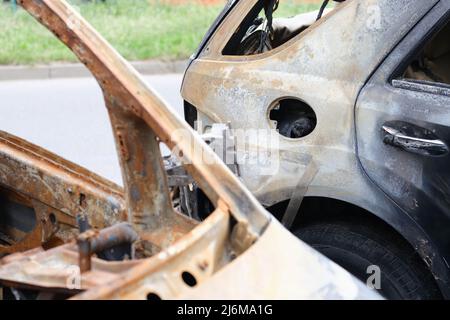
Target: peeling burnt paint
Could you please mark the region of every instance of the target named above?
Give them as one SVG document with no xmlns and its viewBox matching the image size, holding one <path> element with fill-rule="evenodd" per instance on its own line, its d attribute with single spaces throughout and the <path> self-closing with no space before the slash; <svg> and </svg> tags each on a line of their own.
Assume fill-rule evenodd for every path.
<svg viewBox="0 0 450 320">
<path fill-rule="evenodd" d="M 223 291 L 223 298 L 232 298 L 226 291 L 230 280 L 220 278 L 220 274 L 238 274 L 241 269 L 237 262 L 244 263 L 247 279 L 235 278 L 236 284 L 232 287 L 249 298 L 306 298 L 379 299 L 380 297 L 342 269 L 295 238 L 280 225 L 275 222 L 252 195 L 205 143 L 150 89 L 131 66 L 85 21 L 64 1 L 46 0 L 18 0 L 20 4 L 67 45 L 91 71 L 102 88 L 116 140 L 124 183 L 124 206 L 126 213 L 118 212 L 123 220 L 127 219 L 141 239 L 134 244 L 137 252 L 143 253 L 141 259 L 113 262 L 92 257 L 90 265 L 73 283 L 69 281 L 73 271 L 70 267 L 78 264 L 81 252 L 73 242 L 45 251 L 38 249 L 12 255 L 0 260 L 0 284 L 11 287 L 64 292 L 76 299 L 145 299 L 153 294 L 163 298 L 193 298 Z M 73 207 L 90 214 L 92 204 L 98 204 L 102 198 L 111 200 L 112 195 L 120 204 L 122 193 L 112 185 L 50 154 L 39 159 L 49 161 L 30 165 L 25 155 L 5 152 L 4 174 L 5 184 L 27 188 L 21 179 L 29 179 L 32 185 L 29 190 L 40 197 L 43 189 L 48 203 L 59 201 L 61 206 Z M 175 147 L 193 163 L 184 166 L 214 204 L 215 210 L 204 222 L 198 223 L 174 211 L 170 200 L 167 179 L 159 148 L 159 142 L 165 143 L 171 150 Z M 193 140 L 193 148 L 170 134 L 178 129 L 185 129 Z M 184 281 L 182 275 L 187 273 L 195 278 L 197 285 L 193 287 Z M 205 154 L 217 161 L 213 164 L 203 164 L 199 158 Z M 25 171 L 29 166 L 31 171 L 14 178 L 11 167 Z M 90 220 L 109 218 L 106 211 L 103 216 L 90 215 Z M 64 178 L 70 177 L 69 170 L 76 183 L 68 184 Z M 268 270 L 272 275 L 270 281 L 262 281 Z M 264 285 L 264 291 L 254 290 L 255 285 Z M 286 279 L 285 274 L 295 275 L 296 280 Z M 86 235 L 94 237 L 102 235 L 94 231 Z M 260 260 L 276 262 L 267 266 Z M 209 282 L 215 289 L 204 289 Z M 286 272 L 276 272 L 282 265 Z M 201 150 L 203 154 L 197 154 L 192 150 Z M 46 151 L 39 150 L 41 156 Z"/>
<path fill-rule="evenodd" d="M 435 277 L 441 279 L 440 285 L 448 291 L 450 280 L 450 270 L 445 263 L 449 250 L 447 226 L 449 222 L 449 208 L 448 160 L 443 147 L 441 156 L 428 160 L 424 167 L 420 157 L 412 157 L 384 144 L 380 133 L 385 122 L 401 118 L 420 126 L 435 128 L 435 133 L 447 146 L 450 140 L 445 128 L 450 122 L 448 107 L 448 86 L 414 82 L 403 79 L 378 79 L 377 88 L 367 80 L 388 60 L 395 61 L 389 77 L 403 60 L 396 49 L 410 32 L 440 3 L 442 12 L 448 10 L 448 4 L 434 0 L 398 0 L 347 1 L 300 34 L 273 50 L 249 56 L 225 55 L 223 50 L 246 15 L 258 1 L 252 0 L 239 2 L 212 34 L 208 35 L 206 47 L 190 65 L 183 80 L 182 95 L 186 102 L 196 108 L 199 119 L 208 123 L 230 123 L 234 129 L 274 129 L 274 125 L 267 120 L 267 114 L 274 102 L 287 97 L 302 100 L 313 109 L 317 116 L 317 126 L 310 135 L 296 141 L 282 138 L 278 147 L 269 150 L 279 155 L 280 163 L 277 171 L 270 175 L 260 175 L 259 166 L 240 164 L 240 176 L 245 184 L 265 206 L 271 206 L 290 199 L 298 187 L 296 183 L 307 170 L 307 157 L 311 157 L 320 169 L 308 188 L 306 196 L 338 199 L 358 206 L 381 218 L 404 236 L 424 259 L 433 259 L 431 270 Z M 370 95 L 364 96 L 365 108 L 354 109 L 363 87 Z M 423 205 L 426 197 L 433 198 L 433 207 Z M 414 38 L 415 46 L 424 38 L 423 34 Z M 402 89 L 410 94 L 395 96 Z M 364 134 L 364 141 L 356 136 L 356 132 Z M 437 243 L 429 239 L 431 234 L 436 236 Z M 426 179 L 426 195 L 421 192 Z M 254 149 L 265 147 L 255 142 Z M 374 22 L 374 11 L 380 20 Z M 422 238 L 430 240 L 418 245 Z M 358 149 L 364 162 L 358 159 Z M 391 197 L 382 191 L 388 189 Z M 429 94 L 424 102 L 423 93 Z M 430 35 L 430 25 L 425 31 Z M 376 174 L 368 175 L 383 167 Z M 428 230 L 427 234 L 423 229 L 424 224 Z"/>
</svg>

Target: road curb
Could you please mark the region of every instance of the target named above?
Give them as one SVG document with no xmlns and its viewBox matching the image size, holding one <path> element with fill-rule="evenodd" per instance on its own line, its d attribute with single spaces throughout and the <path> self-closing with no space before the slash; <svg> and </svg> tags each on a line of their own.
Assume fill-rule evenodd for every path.
<svg viewBox="0 0 450 320">
<path fill-rule="evenodd" d="M 85 77 L 89 77 L 90 73 L 84 65 L 79 63 L 73 63 L 69 64 L 55 64 L 47 65 L 25 66 L 0 66 L 0 81 L 20 80 L 43 79 L 74 78 Z M 162 61 L 164 60 L 152 60 L 148 61 L 141 61 L 131 62 L 134 67 L 142 74 L 156 74 L 179 73 L 183 73 L 188 64 L 188 60 Z"/>
</svg>

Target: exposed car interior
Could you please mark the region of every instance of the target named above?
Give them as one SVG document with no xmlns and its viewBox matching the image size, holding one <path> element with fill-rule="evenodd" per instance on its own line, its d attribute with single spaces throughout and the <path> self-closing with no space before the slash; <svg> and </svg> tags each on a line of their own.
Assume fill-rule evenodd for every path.
<svg viewBox="0 0 450 320">
<path fill-rule="evenodd" d="M 421 81 L 433 82 L 446 84 L 450 84 L 450 23 L 448 22 L 428 43 L 425 47 L 409 66 L 403 76 L 403 78 L 412 80 Z"/>
<path fill-rule="evenodd" d="M 0 209 L 2 213 L 0 216 L 0 258 L 4 253 L 1 248 L 10 246 L 24 239 L 26 235 L 34 229 L 36 222 L 35 213 L 31 205 L 27 206 L 24 203 L 26 199 L 19 199 L 20 195 L 12 192 L 0 187 Z"/>
<path fill-rule="evenodd" d="M 269 51 L 280 46 L 309 28 L 313 24 L 331 11 L 334 7 L 327 8 L 330 1 L 325 0 L 319 10 L 303 13 L 288 17 L 278 17 L 274 15 L 280 5 L 278 0 L 269 0 L 265 1 L 259 1 L 243 21 L 223 51 L 223 55 L 252 55 Z M 346 0 L 333 0 L 336 2 L 343 2 Z"/>
</svg>

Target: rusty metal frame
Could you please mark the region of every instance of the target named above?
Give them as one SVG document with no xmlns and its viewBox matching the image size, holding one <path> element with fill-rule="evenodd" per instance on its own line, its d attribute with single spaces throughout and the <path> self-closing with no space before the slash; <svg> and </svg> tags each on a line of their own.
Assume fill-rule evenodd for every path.
<svg viewBox="0 0 450 320">
<path fill-rule="evenodd" d="M 213 224 L 219 223 L 221 230 L 227 230 L 232 217 L 234 235 L 232 245 L 233 252 L 240 253 L 250 246 L 263 231 L 270 221 L 269 216 L 262 207 L 229 170 L 183 120 L 176 116 L 165 104 L 156 93 L 152 91 L 126 61 L 76 12 L 64 1 L 41 0 L 23 1 L 18 3 L 50 30 L 75 53 L 78 57 L 90 70 L 103 90 L 105 102 L 109 113 L 121 165 L 125 194 L 126 214 L 121 216 L 128 219 L 139 233 L 141 239 L 138 246 L 149 255 L 153 255 L 168 247 L 181 237 L 187 234 L 196 226 L 196 222 L 175 211 L 172 206 L 165 172 L 160 152 L 160 143 L 164 143 L 171 149 L 176 148 L 188 164 L 184 167 L 194 178 L 217 208 L 206 224 L 205 232 L 214 230 Z M 182 143 L 171 133 L 181 129 L 190 134 L 191 144 Z M 36 197 L 41 197 L 45 186 L 36 182 L 32 187 L 35 192 L 25 191 Z M 26 179 L 30 178 L 25 174 L 9 174 L 8 178 Z M 210 164 L 205 164 L 199 156 L 217 160 Z M 59 186 L 50 190 L 68 190 L 67 186 Z M 8 181 L 8 185 L 21 185 L 15 181 Z M 89 194 L 72 190 L 78 194 Z M 50 174 L 55 175 L 54 167 Z M 37 181 L 43 183 L 45 178 Z M 93 215 L 89 213 L 91 220 Z"/>
<path fill-rule="evenodd" d="M 0 260 L 0 285 L 16 288 L 26 288 L 44 291 L 69 293 L 75 299 L 143 299 L 155 296 L 163 298 L 183 298 L 213 297 L 219 294 L 221 298 L 259 297 L 272 298 L 380 298 L 377 294 L 367 290 L 363 285 L 342 269 L 299 241 L 271 217 L 240 181 L 218 157 L 183 120 L 176 115 L 153 90 L 148 87 L 134 69 L 75 11 L 63 0 L 20 0 L 19 4 L 67 45 L 88 68 L 101 86 L 110 118 L 119 156 L 124 184 L 124 211 L 115 208 L 116 216 L 128 220 L 141 238 L 135 245 L 136 252 L 143 254 L 143 259 L 113 262 L 91 257 L 92 249 L 79 250 L 75 241 L 46 251 L 41 248 L 8 256 Z M 215 210 L 205 221 L 199 223 L 175 211 L 171 202 L 166 174 L 159 148 L 161 143 L 165 144 L 181 158 L 184 167 L 213 203 Z M 73 176 L 57 179 L 56 189 L 63 190 L 68 182 L 78 186 L 77 195 L 83 187 L 99 199 L 111 199 L 107 196 L 112 194 L 119 204 L 121 197 L 118 189 L 75 167 L 60 168 L 56 163 L 67 163 L 60 159 L 48 167 L 36 157 L 31 163 L 49 176 L 58 175 L 59 170 L 69 171 Z M 79 246 L 106 236 L 103 232 L 123 232 L 114 228 L 101 231 L 84 233 L 78 239 Z M 77 266 L 81 260 L 87 265 L 74 279 L 72 266 Z M 34 196 L 40 198 L 41 179 L 36 179 Z M 104 219 L 108 219 L 110 201 L 105 201 Z M 91 218 L 89 210 L 101 208 L 86 206 L 83 211 Z M 194 277 L 195 284 L 185 280 L 185 274 Z M 84 172 L 84 178 L 77 184 L 78 172 Z M 183 136 L 172 134 L 180 130 L 187 134 Z M 268 273 L 272 277 L 266 281 L 260 281 Z M 25 179 L 29 176 L 24 173 L 18 179 Z M 49 155 L 45 161 L 51 162 L 53 156 Z M 98 182 L 97 188 L 92 188 L 93 181 Z M 124 240 L 135 239 L 133 234 Z M 39 155 L 46 155 L 42 150 L 38 150 Z M 205 163 L 204 158 L 214 159 Z M 214 290 L 220 285 L 222 291 Z M 71 278 L 75 283 L 66 283 Z"/>
<path fill-rule="evenodd" d="M 186 168 L 217 207 L 220 200 L 225 203 L 231 213 L 239 223 L 249 226 L 249 231 L 256 235 L 261 233 L 270 219 L 262 207 L 220 160 L 216 161 L 212 164 L 204 164 L 201 157 L 205 155 L 213 159 L 219 159 L 182 119 L 173 113 L 153 90 L 148 87 L 132 67 L 77 13 L 64 1 L 43 1 L 18 1 L 22 6 L 66 44 L 89 69 L 102 88 L 107 108 L 109 112 L 120 160 L 125 188 L 125 196 L 130 218 L 136 224 L 143 224 L 150 227 L 156 221 L 172 214 L 169 199 L 165 196 L 152 197 L 156 195 L 167 195 L 167 183 L 159 149 L 159 142 L 165 143 L 171 150 L 177 148 L 190 163 Z M 181 129 L 190 133 L 191 145 L 180 143 L 171 133 Z M 201 150 L 203 154 L 194 151 Z"/>
<path fill-rule="evenodd" d="M 36 214 L 36 225 L 34 230 L 24 238 L 8 246 L 0 244 L 0 255 L 31 249 L 49 241 L 55 243 L 65 242 L 73 237 L 76 231 L 76 215 L 80 213 L 87 213 L 92 226 L 100 229 L 127 219 L 126 214 L 122 188 L 68 161 L 12 135 L 0 131 L 0 191 L 11 201 L 33 208 Z"/>
</svg>

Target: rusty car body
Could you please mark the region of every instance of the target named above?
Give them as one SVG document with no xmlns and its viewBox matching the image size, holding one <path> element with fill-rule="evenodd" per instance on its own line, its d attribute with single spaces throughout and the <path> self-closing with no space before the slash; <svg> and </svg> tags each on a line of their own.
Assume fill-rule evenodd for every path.
<svg viewBox="0 0 450 320">
<path fill-rule="evenodd" d="M 330 12 L 317 21 L 307 16 L 291 19 L 302 21 L 286 39 L 279 41 L 261 19 L 261 15 L 268 12 L 266 2 L 254 0 L 230 1 L 193 56 L 185 75 L 182 89 L 186 118 L 202 135 L 225 123 L 229 127 L 227 136 L 235 136 L 234 130 L 261 130 L 269 133 L 259 139 L 254 139 L 251 148 L 236 143 L 232 148 L 236 159 L 227 164 L 237 166 L 240 179 L 265 207 L 281 220 L 286 227 L 355 274 L 361 275 L 366 266 L 374 264 L 382 268 L 385 288 L 391 286 L 389 297 L 410 299 L 450 297 L 450 156 L 448 152 L 450 143 L 450 61 L 449 32 L 450 0 L 343 0 Z M 244 161 L 252 149 L 267 150 L 267 160 L 257 164 Z M 274 129 L 280 133 L 279 145 L 268 147 L 269 136 Z M 278 154 L 279 164 L 271 167 L 271 154 Z M 356 256 L 367 261 L 355 263 Z M 273 18 L 272 31 L 278 27 Z"/>
<path fill-rule="evenodd" d="M 136 71 L 64 0 L 19 0 L 19 4 L 71 49 L 93 74 L 102 89 L 110 118 L 122 170 L 124 189 L 92 173 L 27 142 L 6 133 L 0 134 L 1 236 L 0 284 L 17 298 L 53 299 L 58 298 L 87 299 L 167 299 L 182 298 L 237 299 L 241 298 L 378 299 L 379 295 L 341 268 L 293 236 L 267 212 L 244 185 L 183 119 L 179 118 L 152 89 L 147 86 Z M 181 160 L 183 168 L 207 196 L 214 208 L 204 221 L 198 221 L 174 209 L 171 190 L 160 148 L 161 143 L 167 145 Z M 213 161 L 203 162 L 204 155 Z"/>
</svg>

